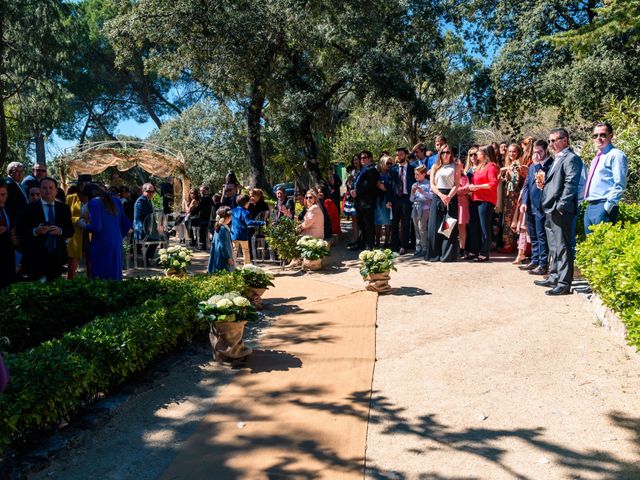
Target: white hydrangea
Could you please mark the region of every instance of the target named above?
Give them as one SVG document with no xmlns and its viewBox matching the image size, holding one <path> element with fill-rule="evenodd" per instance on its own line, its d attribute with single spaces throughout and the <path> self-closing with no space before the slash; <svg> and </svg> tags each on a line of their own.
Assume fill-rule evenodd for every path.
<svg viewBox="0 0 640 480">
<path fill-rule="evenodd" d="M 216 303 L 216 305 L 218 308 L 225 309 L 230 308 L 234 306 L 234 303 L 229 299 L 223 298 Z"/>
<path fill-rule="evenodd" d="M 167 250 L 165 249 L 160 249 L 158 253 L 161 255 L 165 255 L 167 252 Z"/>
<path fill-rule="evenodd" d="M 186 262 L 190 262 L 191 260 L 191 256 L 187 255 L 185 258 L 185 260 Z"/>
<path fill-rule="evenodd" d="M 385 260 L 386 257 L 385 257 L 384 253 L 380 252 L 376 252 L 374 255 L 373 259 L 376 261 L 381 261 Z"/>
<path fill-rule="evenodd" d="M 239 307 L 248 307 L 250 304 L 250 302 L 245 298 L 241 296 L 240 296 L 233 298 L 233 304 Z"/>
<path fill-rule="evenodd" d="M 168 259 L 167 255 L 165 254 L 161 254 L 160 257 L 161 262 L 166 262 Z"/>
</svg>

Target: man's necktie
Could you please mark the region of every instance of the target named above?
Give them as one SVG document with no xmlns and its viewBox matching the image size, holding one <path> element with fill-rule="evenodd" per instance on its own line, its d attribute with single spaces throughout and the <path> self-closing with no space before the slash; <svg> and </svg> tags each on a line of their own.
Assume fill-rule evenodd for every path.
<svg viewBox="0 0 640 480">
<path fill-rule="evenodd" d="M 400 182 L 399 195 L 403 195 L 404 194 L 405 184 L 405 170 L 404 172 L 405 167 L 404 166 L 400 166 Z"/>
<path fill-rule="evenodd" d="M 598 152 L 591 164 L 586 184 L 584 196 L 585 200 L 588 196 L 589 191 L 591 182 L 596 169 L 600 158 L 603 154 L 602 151 L 598 151 Z"/>
<path fill-rule="evenodd" d="M 47 252 L 50 254 L 55 251 L 56 242 L 56 238 L 51 233 L 47 234 L 46 244 Z M 48 217 L 47 222 L 50 226 L 55 224 L 55 215 L 54 208 L 52 204 L 47 204 L 48 210 Z"/>
</svg>

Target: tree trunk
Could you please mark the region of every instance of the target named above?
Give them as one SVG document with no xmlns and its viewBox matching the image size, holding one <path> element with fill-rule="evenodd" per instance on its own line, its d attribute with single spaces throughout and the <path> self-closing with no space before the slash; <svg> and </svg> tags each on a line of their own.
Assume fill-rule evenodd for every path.
<svg viewBox="0 0 640 480">
<path fill-rule="evenodd" d="M 311 118 L 307 117 L 302 123 L 300 127 L 303 136 L 305 147 L 305 166 L 309 174 L 314 185 L 321 185 L 323 182 L 318 159 L 319 150 L 311 127 Z"/>
<path fill-rule="evenodd" d="M 253 84 L 250 96 L 250 102 L 247 111 L 247 142 L 249 166 L 249 187 L 257 187 L 269 191 L 268 183 L 265 175 L 264 162 L 261 147 L 261 124 L 262 112 L 265 100 L 265 93 L 263 85 L 256 79 Z"/>
<path fill-rule="evenodd" d="M 37 164 L 46 165 L 45 137 L 45 135 L 41 132 L 36 134 L 35 134 L 34 138 L 35 144 L 36 162 Z"/>
<path fill-rule="evenodd" d="M 3 170 L 7 162 L 8 156 L 8 136 L 4 102 L 4 95 L 5 93 L 2 88 L 2 83 L 0 83 L 0 165 Z M 0 82 L 1 82 L 3 72 L 1 70 L 4 63 L 4 48 L 5 46 L 3 42 L 4 34 L 4 16 L 2 12 L 0 12 Z"/>
</svg>

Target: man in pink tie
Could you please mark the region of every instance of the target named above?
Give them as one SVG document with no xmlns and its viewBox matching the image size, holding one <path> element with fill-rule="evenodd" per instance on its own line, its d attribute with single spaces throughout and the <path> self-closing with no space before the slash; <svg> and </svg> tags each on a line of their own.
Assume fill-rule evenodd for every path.
<svg viewBox="0 0 640 480">
<path fill-rule="evenodd" d="M 628 162 L 626 155 L 612 145 L 613 129 L 609 123 L 599 123 L 594 127 L 592 136 L 597 153 L 591 164 L 587 178 L 585 189 L 584 198 L 587 202 L 584 218 L 585 234 L 590 235 L 590 226 L 605 222 L 617 223 L 619 209 L 618 205 L 621 199 L 627 184 Z"/>
</svg>

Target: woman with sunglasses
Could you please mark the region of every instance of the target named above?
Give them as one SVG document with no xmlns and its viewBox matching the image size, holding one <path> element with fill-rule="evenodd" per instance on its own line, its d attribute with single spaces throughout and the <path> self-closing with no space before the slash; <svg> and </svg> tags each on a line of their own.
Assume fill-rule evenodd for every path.
<svg viewBox="0 0 640 480">
<path fill-rule="evenodd" d="M 430 211 L 427 237 L 428 241 L 424 260 L 447 262 L 456 261 L 458 252 L 458 228 L 456 224 L 448 237 L 438 232 L 444 224 L 447 215 L 458 220 L 458 208 L 457 191 L 460 181 L 460 172 L 456 166 L 451 148 L 446 144 L 441 147 L 436 162 L 431 170 L 430 181 L 433 198 Z"/>
<path fill-rule="evenodd" d="M 324 239 L 324 215 L 318 204 L 318 196 L 315 190 L 309 189 L 304 198 L 306 212 L 303 221 L 297 228 L 297 232 L 302 235 L 307 235 L 315 238 Z"/>
<path fill-rule="evenodd" d="M 472 213 L 477 212 L 477 225 L 472 222 L 476 229 L 471 235 L 472 242 L 469 242 L 469 255 L 465 258 L 478 262 L 484 262 L 489 260 L 489 253 L 491 240 L 492 218 L 496 204 L 500 170 L 496 163 L 496 156 L 495 151 L 491 145 L 486 145 L 479 148 L 477 152 L 479 164 L 473 175 L 473 179 L 469 189 L 472 193 L 473 206 Z"/>
</svg>

